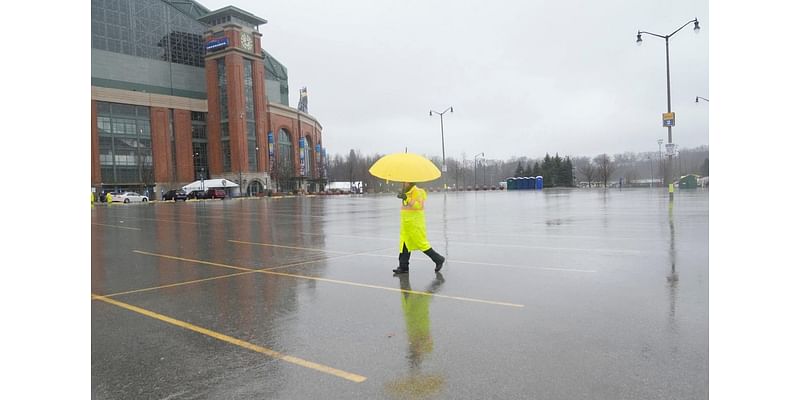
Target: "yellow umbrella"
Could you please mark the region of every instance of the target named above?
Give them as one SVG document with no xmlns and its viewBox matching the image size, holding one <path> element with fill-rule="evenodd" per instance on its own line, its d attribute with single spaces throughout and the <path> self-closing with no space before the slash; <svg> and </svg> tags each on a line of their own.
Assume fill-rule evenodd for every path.
<svg viewBox="0 0 800 400">
<path fill-rule="evenodd" d="M 397 153 L 383 156 L 370 167 L 369 172 L 374 176 L 384 179 L 397 182 L 413 182 L 415 183 L 435 180 L 441 176 L 440 170 L 428 159 L 419 155 L 411 153 Z"/>
</svg>

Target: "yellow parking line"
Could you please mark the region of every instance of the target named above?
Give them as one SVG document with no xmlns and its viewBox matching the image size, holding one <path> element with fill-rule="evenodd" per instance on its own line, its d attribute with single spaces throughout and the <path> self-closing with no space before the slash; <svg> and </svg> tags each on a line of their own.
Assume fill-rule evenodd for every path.
<svg viewBox="0 0 800 400">
<path fill-rule="evenodd" d="M 153 287 L 146 288 L 108 294 L 102 295 L 105 297 L 112 297 L 129 294 L 142 292 L 174 287 L 186 285 L 208 281 L 238 276 L 255 273 L 257 271 L 246 271 L 248 272 L 243 272 L 224 275 L 214 277 L 195 280 L 188 281 L 165 285 Z"/>
<path fill-rule="evenodd" d="M 207 261 L 190 259 L 179 257 L 159 254 L 146 252 L 137 250 L 133 250 L 133 252 L 141 254 L 154 256 L 171 259 L 183 261 L 187 261 L 199 263 L 209 265 L 238 270 L 251 272 L 258 271 L 257 269 L 247 268 L 234 266 L 220 263 L 216 263 Z"/>
<path fill-rule="evenodd" d="M 386 250 L 385 248 L 359 253 L 355 253 L 331 257 L 319 258 L 301 262 L 298 262 L 266 268 L 259 270 L 249 270 L 245 272 L 236 273 L 207 278 L 188 281 L 165 285 L 108 294 L 102 295 L 106 297 L 112 297 L 129 294 L 156 290 L 187 285 L 220 279 L 221 279 L 255 273 L 261 271 L 271 271 L 271 270 L 287 268 L 324 261 L 325 261 L 358 255 L 363 255 L 373 251 Z M 139 251 L 133 251 L 141 254 L 154 255 Z"/>
<path fill-rule="evenodd" d="M 489 247 L 514 248 L 541 250 L 577 251 L 592 252 L 620 253 L 627 254 L 640 254 L 641 250 L 621 249 L 606 249 L 584 248 L 553 247 L 545 246 L 533 246 L 513 244 L 505 244 L 474 242 L 465 242 L 448 240 L 448 243 L 454 245 Z M 360 235 L 330 234 L 332 233 L 315 233 L 299 232 L 303 235 L 309 235 L 333 237 L 343 237 L 357 239 L 362 239 L 388 241 L 396 241 L 397 239 L 384 238 L 380 237 Z M 430 230 L 427 232 L 434 232 Z"/>
<path fill-rule="evenodd" d="M 141 228 L 127 227 L 115 225 L 102 224 L 98 223 L 92 223 L 92 225 L 97 225 L 101 226 L 117 228 L 124 229 L 137 230 L 141 230 Z"/>
<path fill-rule="evenodd" d="M 596 273 L 596 270 L 591 270 L 570 268 L 548 267 L 529 266 L 493 263 L 476 262 L 468 261 L 454 260 L 448 259 L 446 262 L 456 264 L 462 264 L 486 266 L 491 266 L 513 268 L 527 270 L 543 270 L 554 271 L 573 272 L 592 273 Z M 397 256 L 384 255 L 378 254 L 364 254 L 365 256 L 387 258 L 397 258 Z"/>
<path fill-rule="evenodd" d="M 263 354 L 273 358 L 292 363 L 307 368 L 346 379 L 353 382 L 360 383 L 366 380 L 366 377 L 288 355 L 257 345 L 226 335 L 160 314 L 125 303 L 102 296 L 92 294 L 92 299 L 102 301 L 149 317 L 211 337 L 237 346 Z"/>
<path fill-rule="evenodd" d="M 407 293 L 442 298 L 496 305 L 514 307 L 524 307 L 524 305 L 519 304 L 479 299 L 444 295 L 431 293 L 380 286 L 340 280 L 277 272 L 265 270 L 256 270 L 200 260 L 179 257 L 134 250 L 134 252 L 141 254 L 183 261 L 203 264 L 248 271 L 254 271 L 267 274 L 281 276 L 325 282 L 346 285 L 368 288 Z"/>
</svg>

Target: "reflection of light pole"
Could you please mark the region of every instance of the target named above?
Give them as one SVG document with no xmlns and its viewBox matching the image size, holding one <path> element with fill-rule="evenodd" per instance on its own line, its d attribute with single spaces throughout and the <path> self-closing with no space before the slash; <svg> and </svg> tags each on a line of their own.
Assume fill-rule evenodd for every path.
<svg viewBox="0 0 800 400">
<path fill-rule="evenodd" d="M 443 128 L 443 115 L 449 110 L 452 114 L 453 110 L 452 106 L 447 109 L 441 112 L 430 110 L 428 115 L 432 116 L 434 112 L 435 113 L 439 114 L 440 118 L 441 133 L 442 141 L 442 152 L 443 156 L 442 165 L 442 177 L 444 185 L 444 189 L 446 193 L 447 188 L 446 183 L 446 176 L 447 169 L 446 165 L 445 148 Z"/>
<path fill-rule="evenodd" d="M 653 176 L 653 172 L 652 157 L 648 155 L 648 158 L 650 162 L 651 176 L 650 184 L 650 188 L 652 188 L 652 183 L 654 178 Z"/>
<path fill-rule="evenodd" d="M 638 31 L 636 41 L 637 45 L 641 45 L 642 41 L 642 34 L 646 34 L 664 39 L 666 47 L 666 61 L 667 83 L 667 112 L 671 114 L 671 96 L 670 83 L 669 60 L 669 38 L 676 34 L 679 31 L 691 23 L 694 23 L 694 32 L 699 33 L 700 28 L 698 20 L 696 18 L 688 22 L 670 34 L 668 35 L 660 35 L 645 31 Z M 669 185 L 672 185 L 671 166 L 673 155 L 671 150 L 668 155 L 667 172 L 666 174 L 669 179 Z M 668 144 L 671 145 L 673 143 L 672 138 L 672 123 L 668 127 Z M 670 150 L 672 146 L 669 146 Z"/>
<path fill-rule="evenodd" d="M 657 141 L 659 146 L 659 150 L 658 163 L 660 174 L 662 174 L 662 178 L 661 180 L 663 186 L 663 176 L 662 163 L 663 163 L 662 159 L 661 150 L 661 146 L 663 142 L 663 139 L 658 139 Z"/>
<path fill-rule="evenodd" d="M 474 169 L 474 183 L 473 187 L 477 189 L 477 157 L 479 156 L 483 157 L 484 155 L 484 153 L 482 152 L 480 153 L 475 155 L 474 158 L 474 165 L 473 163 Z"/>
</svg>

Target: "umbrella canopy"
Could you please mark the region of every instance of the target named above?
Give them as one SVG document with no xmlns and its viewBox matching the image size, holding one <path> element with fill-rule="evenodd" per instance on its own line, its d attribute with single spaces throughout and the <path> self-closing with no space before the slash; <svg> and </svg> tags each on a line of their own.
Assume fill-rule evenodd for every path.
<svg viewBox="0 0 800 400">
<path fill-rule="evenodd" d="M 187 192 L 194 190 L 201 190 L 213 188 L 221 188 L 238 187 L 239 185 L 229 180 L 225 179 L 208 179 L 202 181 L 198 180 L 191 183 L 182 187 L 183 190 Z"/>
<path fill-rule="evenodd" d="M 370 167 L 369 172 L 374 176 L 384 179 L 397 182 L 423 182 L 435 180 L 441 176 L 440 170 L 428 159 L 419 155 L 411 153 L 396 153 L 382 157 Z"/>
</svg>

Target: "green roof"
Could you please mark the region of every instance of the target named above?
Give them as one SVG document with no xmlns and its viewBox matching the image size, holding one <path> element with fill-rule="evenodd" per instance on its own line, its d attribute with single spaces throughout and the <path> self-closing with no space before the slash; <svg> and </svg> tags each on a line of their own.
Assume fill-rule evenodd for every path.
<svg viewBox="0 0 800 400">
<path fill-rule="evenodd" d="M 267 52 L 266 50 L 262 49 L 262 51 L 264 54 L 264 61 L 265 67 L 271 77 L 277 80 L 288 80 L 287 68 L 281 63 Z"/>
<path fill-rule="evenodd" d="M 197 19 L 209 13 L 211 11 L 197 2 L 192 0 L 162 0 L 164 1 L 185 14 L 195 19 Z"/>
</svg>

